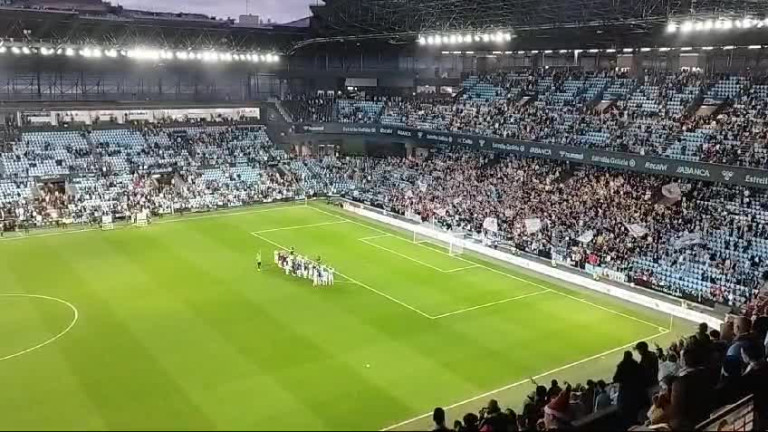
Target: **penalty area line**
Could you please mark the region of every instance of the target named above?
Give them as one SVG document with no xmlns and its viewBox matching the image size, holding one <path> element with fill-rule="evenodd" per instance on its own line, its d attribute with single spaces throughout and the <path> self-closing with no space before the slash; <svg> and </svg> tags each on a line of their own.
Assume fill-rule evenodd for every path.
<svg viewBox="0 0 768 432">
<path fill-rule="evenodd" d="M 341 224 L 345 224 L 349 222 L 345 221 L 332 221 L 330 222 L 325 222 L 312 224 L 291 226 L 264 230 L 258 231 L 256 233 L 260 234 L 279 231 L 300 229 L 325 226 Z"/>
<path fill-rule="evenodd" d="M 635 345 L 640 342 L 654 339 L 664 335 L 671 331 L 665 328 L 665 330 L 650 336 L 583 359 L 540 374 L 487 392 L 444 407 L 445 410 L 450 410 L 475 401 L 481 399 L 485 398 L 500 392 L 514 388 L 529 382 L 532 380 L 536 380 L 591 361 L 606 356 Z M 429 417 L 434 413 L 429 412 L 381 429 L 381 431 L 389 431 Z"/>
<path fill-rule="evenodd" d="M 427 240 L 418 244 L 418 245 L 476 266 L 521 282 L 543 289 L 548 289 L 555 293 L 568 298 L 591 306 L 612 314 L 647 325 L 656 329 L 663 328 L 659 325 L 613 309 L 597 304 L 588 300 L 571 295 L 558 289 L 545 286 L 525 278 L 511 274 L 506 271 L 502 271 L 484 264 L 458 256 L 452 255 L 442 250 L 430 247 L 422 243 L 435 244 Z M 384 234 L 391 234 L 383 230 L 362 222 L 343 217 L 327 211 L 309 205 L 309 207 L 321 213 L 339 218 Z M 403 241 L 410 241 L 401 236 L 397 235 L 391 235 Z"/>
<path fill-rule="evenodd" d="M 484 304 L 455 311 L 435 316 L 431 319 L 437 319 L 444 318 L 450 316 L 464 313 L 480 309 L 498 305 L 514 301 L 547 293 L 553 291 L 550 289 L 544 289 L 546 290 L 539 291 L 518 296 L 502 300 L 491 302 Z"/>
</svg>

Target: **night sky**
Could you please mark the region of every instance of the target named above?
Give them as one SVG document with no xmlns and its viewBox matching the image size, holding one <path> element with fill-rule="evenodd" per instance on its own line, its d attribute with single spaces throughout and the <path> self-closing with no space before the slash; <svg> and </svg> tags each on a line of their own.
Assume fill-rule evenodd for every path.
<svg viewBox="0 0 768 432">
<path fill-rule="evenodd" d="M 246 0 L 119 0 L 112 0 L 112 4 L 118 4 L 127 8 L 147 10 L 151 11 L 186 12 L 202 13 L 219 18 L 225 18 L 229 17 L 236 18 L 246 12 Z M 250 0 L 250 13 L 261 16 L 264 21 L 268 18 L 281 23 L 287 22 L 309 16 L 308 5 L 318 3 L 318 0 Z"/>
</svg>

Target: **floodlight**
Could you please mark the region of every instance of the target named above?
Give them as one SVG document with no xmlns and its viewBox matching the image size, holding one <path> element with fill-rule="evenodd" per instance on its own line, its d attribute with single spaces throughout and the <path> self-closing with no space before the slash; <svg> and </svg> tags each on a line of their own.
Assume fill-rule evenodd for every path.
<svg viewBox="0 0 768 432">
<path fill-rule="evenodd" d="M 670 22 L 667 26 L 666 30 L 668 34 L 669 33 L 673 33 L 676 32 L 678 27 L 676 23 L 672 22 Z"/>
<path fill-rule="evenodd" d="M 694 28 L 694 24 L 693 22 L 689 20 L 690 21 L 686 21 L 681 25 L 680 30 L 681 32 L 686 33 L 687 33 L 693 30 Z"/>
</svg>

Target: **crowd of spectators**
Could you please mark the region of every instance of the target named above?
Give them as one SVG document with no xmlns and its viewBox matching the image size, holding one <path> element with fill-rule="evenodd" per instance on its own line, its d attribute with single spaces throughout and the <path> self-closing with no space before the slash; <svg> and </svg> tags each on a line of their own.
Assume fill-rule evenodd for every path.
<svg viewBox="0 0 768 432">
<path fill-rule="evenodd" d="M 751 319 L 741 316 L 729 318 L 721 329 L 711 329 L 705 324 L 700 325 L 695 334 L 672 343 L 666 348 L 656 345 L 653 350 L 646 341 L 637 343 L 632 351 L 625 351 L 610 382 L 602 380 L 587 380 L 585 384 L 560 383 L 553 379 L 548 387 L 531 380 L 534 389 L 518 407 L 523 410 L 504 409 L 494 398 L 476 414 L 469 412 L 449 425 L 444 409 L 436 408 L 433 413 L 434 431 L 500 432 L 573 429 L 592 430 L 602 416 L 601 430 L 692 430 L 720 408 L 733 405 L 751 395 L 754 403 L 754 425 L 752 430 L 765 430 L 768 426 L 768 366 L 766 362 L 768 323 L 768 316 Z"/>
<path fill-rule="evenodd" d="M 748 308 L 758 297 L 768 265 L 768 195 L 759 190 L 723 186 L 582 166 L 575 167 L 561 162 L 454 150 L 435 152 L 424 158 L 334 158 L 304 162 L 313 182 L 356 200 L 376 205 L 394 213 L 431 222 L 442 228 L 581 268 L 606 269 L 622 276 L 623 282 L 650 281 L 651 288 L 709 305 L 719 302 L 740 309 Z M 492 218 L 496 227 L 492 232 L 485 224 Z"/>
<path fill-rule="evenodd" d="M 145 124 L 127 129 L 86 130 L 75 132 L 23 133 L 20 142 L 7 148 L 0 163 L 0 219 L 3 230 L 80 223 L 98 223 L 103 216 L 130 218 L 132 214 L 146 210 L 156 215 L 178 212 L 206 210 L 295 197 L 302 194 L 293 175 L 279 169 L 279 164 L 287 159 L 287 154 L 273 147 L 262 126 L 178 126 Z M 48 181 L 33 182 L 31 170 L 37 160 L 52 160 L 51 168 L 38 174 L 49 177 Z M 76 142 L 74 146 L 56 144 L 60 142 Z"/>
<path fill-rule="evenodd" d="M 763 77 L 709 76 L 688 72 L 671 74 L 649 72 L 639 78 L 630 78 L 615 72 L 586 73 L 554 70 L 502 73 L 467 78 L 455 98 L 418 95 L 410 98 L 396 97 L 358 97 L 354 98 L 319 96 L 294 97 L 285 102 L 295 121 L 306 122 L 378 123 L 416 128 L 611 150 L 663 156 L 678 159 L 768 168 L 768 136 L 764 126 L 768 116 L 768 88 Z M 374 103 L 377 110 L 367 109 Z M 700 111 L 701 105 L 710 108 Z"/>
</svg>

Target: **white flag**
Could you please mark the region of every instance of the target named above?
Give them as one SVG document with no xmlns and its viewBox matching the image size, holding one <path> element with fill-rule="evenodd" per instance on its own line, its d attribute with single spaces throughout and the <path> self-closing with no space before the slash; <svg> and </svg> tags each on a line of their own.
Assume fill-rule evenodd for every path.
<svg viewBox="0 0 768 432">
<path fill-rule="evenodd" d="M 580 236 L 576 239 L 580 242 L 586 244 L 590 242 L 594 239 L 595 234 L 593 230 L 590 230 L 585 232 Z"/>
<path fill-rule="evenodd" d="M 483 228 L 490 231 L 494 232 L 498 232 L 498 222 L 497 218 L 490 217 L 486 217 L 483 223 Z"/>
<path fill-rule="evenodd" d="M 684 248 L 698 244 L 702 244 L 706 243 L 702 239 L 700 233 L 684 233 L 683 235 L 674 240 L 672 246 L 676 249 L 680 249 Z"/>
<path fill-rule="evenodd" d="M 636 238 L 640 238 L 648 234 L 649 230 L 642 225 L 638 224 L 626 224 L 625 222 L 625 225 L 631 235 Z"/>
<path fill-rule="evenodd" d="M 681 198 L 682 192 L 679 183 L 671 183 L 662 187 L 662 194 L 667 198 L 678 200 Z"/>
<path fill-rule="evenodd" d="M 527 233 L 530 234 L 538 232 L 542 227 L 541 219 L 537 218 L 532 218 L 530 219 L 525 219 L 524 223 L 525 223 Z"/>
</svg>

